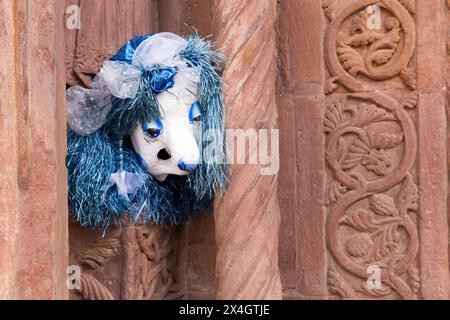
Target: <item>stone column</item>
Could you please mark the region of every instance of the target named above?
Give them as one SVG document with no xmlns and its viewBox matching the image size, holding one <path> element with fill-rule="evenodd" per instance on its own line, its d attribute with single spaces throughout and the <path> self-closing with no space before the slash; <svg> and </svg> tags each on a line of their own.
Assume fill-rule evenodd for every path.
<svg viewBox="0 0 450 320">
<path fill-rule="evenodd" d="M 326 285 L 327 277 L 327 254 L 325 236 L 325 203 L 322 199 L 325 193 L 326 169 L 323 157 L 325 150 L 325 134 L 321 124 L 325 110 L 323 33 L 324 23 L 320 1 L 312 0 L 287 0 L 280 3 L 280 17 L 278 35 L 279 39 L 280 65 L 280 77 L 277 104 L 280 115 L 281 156 L 280 187 L 280 205 L 283 213 L 280 246 L 280 267 L 282 271 L 283 286 L 286 298 L 324 299 L 328 294 Z"/>
<path fill-rule="evenodd" d="M 215 218 L 216 238 L 218 250 L 216 261 L 216 268 L 219 299 L 281 299 L 282 293 L 278 263 L 278 243 L 280 215 L 277 193 L 277 176 L 262 176 L 261 171 L 262 165 L 236 165 L 231 168 L 231 183 L 224 198 L 218 203 Z M 277 113 L 275 101 L 275 88 L 277 75 L 276 60 L 276 39 L 275 26 L 277 15 L 276 0 L 232 1 L 218 0 L 214 2 L 213 33 L 219 47 L 228 59 L 224 76 L 225 104 L 227 112 L 227 127 L 234 129 L 271 129 L 277 127 Z"/>
<path fill-rule="evenodd" d="M 158 0 L 158 12 L 159 32 L 171 32 L 183 35 L 190 35 L 196 30 L 203 37 L 210 35 L 211 21 L 211 8 L 212 4 L 211 1 L 185 0 L 164 0 L 160 1 Z"/>
<path fill-rule="evenodd" d="M 445 66 L 447 62 L 447 9 L 444 2 L 438 1 L 431 2 L 424 0 L 418 0 L 416 4 L 416 18 L 418 43 L 417 50 L 417 87 L 419 94 L 418 114 L 420 199 L 421 211 L 419 222 L 421 246 L 420 255 L 420 262 L 422 294 L 424 299 L 449 299 L 449 289 L 448 234 L 447 200 L 448 194 L 447 131 L 446 104 L 447 106 L 446 79 L 447 75 Z"/>
<path fill-rule="evenodd" d="M 65 162 L 66 140 L 64 61 L 63 22 L 63 8 L 60 1 L 54 0 L 29 1 L 25 0 L 5 0 L 0 2 L 0 78 L 2 82 L 0 89 L 0 161 L 1 165 L 0 180 L 0 299 L 64 299 L 68 297 L 66 282 L 66 269 L 68 264 L 67 199 Z"/>
</svg>

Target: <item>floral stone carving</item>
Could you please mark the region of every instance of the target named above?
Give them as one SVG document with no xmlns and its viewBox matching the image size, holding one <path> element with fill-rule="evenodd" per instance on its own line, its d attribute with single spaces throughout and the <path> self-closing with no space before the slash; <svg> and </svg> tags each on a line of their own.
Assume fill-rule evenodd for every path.
<svg viewBox="0 0 450 320">
<path fill-rule="evenodd" d="M 183 297 L 183 293 L 179 288 L 176 278 L 175 229 L 171 227 L 164 227 L 153 225 L 142 225 L 138 226 L 126 225 L 121 230 L 117 229 L 108 233 L 104 238 L 99 234 L 83 229 L 74 222 L 72 226 L 72 240 L 71 264 L 81 266 L 81 285 L 79 289 L 72 291 L 72 299 L 99 300 L 114 300 L 119 299 L 140 300 L 179 299 Z M 76 248 L 75 238 L 87 238 L 91 238 L 85 242 L 92 244 Z M 121 274 L 121 281 L 115 281 L 112 273 Z"/>
<path fill-rule="evenodd" d="M 328 97 L 324 120 L 324 129 L 327 134 L 326 151 L 325 157 L 330 170 L 327 197 L 328 213 L 326 225 L 327 246 L 331 257 L 330 261 L 328 283 L 330 293 L 349 299 L 360 298 L 417 298 L 420 287 L 420 276 L 417 264 L 419 245 L 417 222 L 419 191 L 414 177 L 417 147 L 417 137 L 413 114 L 418 98 L 415 88 L 414 54 L 415 50 L 415 27 L 413 18 L 414 6 L 408 1 L 374 0 L 343 1 L 323 1 L 324 14 L 330 19 L 325 38 L 325 58 L 330 75 L 325 87 Z M 370 275 L 378 277 L 376 286 L 371 286 Z M 384 90 L 393 88 L 398 91 L 392 93 Z"/>
<path fill-rule="evenodd" d="M 415 35 L 414 22 L 407 9 L 397 1 L 389 0 L 377 1 L 371 0 L 353 2 L 349 5 L 340 7 L 331 15 L 336 17 L 330 21 L 325 37 L 326 62 L 330 71 L 339 81 L 345 87 L 355 92 L 367 91 L 372 87 L 381 86 L 378 82 L 392 79 L 397 76 L 404 82 L 404 86 L 413 87 L 415 82 L 415 71 L 408 66 L 415 51 Z M 390 87 L 400 85 L 396 82 L 388 82 Z"/>
</svg>

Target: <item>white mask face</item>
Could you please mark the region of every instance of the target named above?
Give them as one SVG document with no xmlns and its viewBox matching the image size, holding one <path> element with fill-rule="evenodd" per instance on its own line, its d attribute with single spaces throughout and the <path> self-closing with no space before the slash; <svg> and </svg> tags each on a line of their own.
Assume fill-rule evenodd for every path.
<svg viewBox="0 0 450 320">
<path fill-rule="evenodd" d="M 183 176 L 189 174 L 195 170 L 200 162 L 199 140 L 202 117 L 201 108 L 198 102 L 198 84 L 190 81 L 177 81 L 178 74 L 175 78 L 175 86 L 158 95 L 157 98 L 161 107 L 161 119 L 156 120 L 149 123 L 138 124 L 132 133 L 131 140 L 135 151 L 140 157 L 148 172 L 159 181 L 164 181 L 170 174 Z"/>
</svg>

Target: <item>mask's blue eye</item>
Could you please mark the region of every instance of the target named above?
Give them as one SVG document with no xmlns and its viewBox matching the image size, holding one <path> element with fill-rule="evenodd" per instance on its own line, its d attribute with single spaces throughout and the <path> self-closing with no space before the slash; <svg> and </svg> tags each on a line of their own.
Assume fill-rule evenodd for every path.
<svg viewBox="0 0 450 320">
<path fill-rule="evenodd" d="M 199 102 L 195 102 L 191 107 L 189 113 L 189 120 L 191 124 L 199 126 L 202 120 L 202 110 L 201 106 Z"/>
<path fill-rule="evenodd" d="M 162 122 L 158 119 L 159 120 L 155 120 L 150 123 L 144 124 L 143 127 L 144 134 L 151 138 L 151 139 L 155 139 L 161 135 L 164 131 Z"/>
</svg>

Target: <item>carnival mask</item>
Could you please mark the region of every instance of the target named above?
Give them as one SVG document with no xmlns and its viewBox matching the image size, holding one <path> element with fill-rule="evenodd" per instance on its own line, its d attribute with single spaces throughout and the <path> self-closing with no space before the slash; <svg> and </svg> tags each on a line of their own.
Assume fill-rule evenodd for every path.
<svg viewBox="0 0 450 320">
<path fill-rule="evenodd" d="M 179 79 L 187 76 L 179 73 L 175 76 L 174 86 L 164 92 L 157 95 L 157 99 L 161 109 L 161 118 L 155 119 L 149 122 L 142 123 L 138 123 L 131 136 L 131 140 L 133 144 L 134 148 L 148 172 L 158 180 L 163 181 L 171 174 L 180 176 L 187 175 L 195 171 L 200 162 L 200 150 L 199 145 L 202 120 L 202 108 L 198 100 L 198 80 L 198 76 L 193 75 L 193 79 Z"/>
<path fill-rule="evenodd" d="M 69 132 L 67 165 L 69 172 L 69 202 L 71 210 L 82 224 L 106 227 L 111 220 L 118 221 L 124 212 L 136 219 L 141 218 L 159 223 L 168 222 L 177 224 L 196 211 L 209 211 L 218 189 L 223 189 L 226 181 L 226 166 L 221 162 L 203 161 L 203 156 L 212 159 L 225 159 L 223 111 L 219 71 L 214 65 L 221 57 L 210 49 L 210 45 L 196 35 L 186 39 L 171 33 L 161 33 L 156 35 L 139 36 L 131 40 L 113 57 L 105 62 L 100 72 L 94 79 L 91 89 L 72 87 L 67 92 Z M 202 132 L 209 132 L 207 142 L 202 139 Z M 176 176 L 184 179 L 170 179 Z"/>
</svg>

